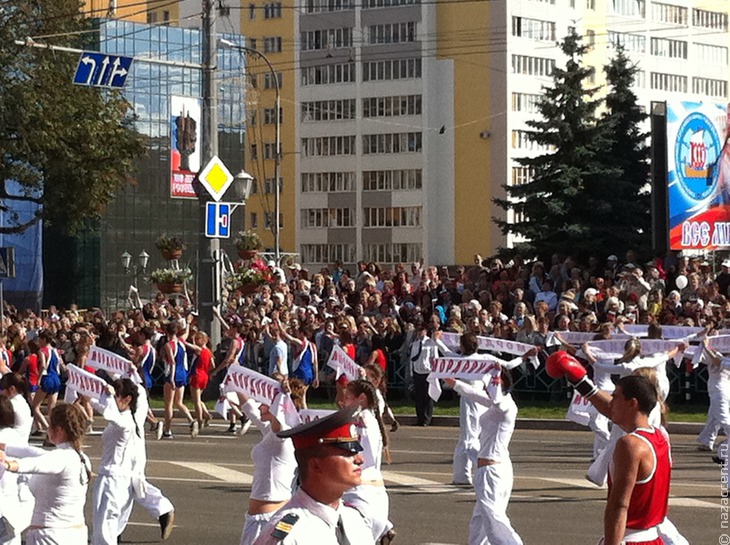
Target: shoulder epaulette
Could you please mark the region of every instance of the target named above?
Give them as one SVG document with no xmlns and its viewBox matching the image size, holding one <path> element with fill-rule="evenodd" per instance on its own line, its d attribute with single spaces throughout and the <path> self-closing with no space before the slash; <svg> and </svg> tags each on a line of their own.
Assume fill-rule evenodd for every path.
<svg viewBox="0 0 730 545">
<path fill-rule="evenodd" d="M 271 535 L 275 538 L 279 540 L 283 540 L 291 532 L 292 528 L 299 518 L 298 514 L 290 513 L 284 516 L 276 525 Z"/>
</svg>

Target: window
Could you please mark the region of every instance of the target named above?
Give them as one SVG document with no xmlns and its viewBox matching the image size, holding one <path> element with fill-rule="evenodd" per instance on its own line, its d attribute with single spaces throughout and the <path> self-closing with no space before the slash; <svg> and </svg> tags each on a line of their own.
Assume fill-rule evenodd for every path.
<svg viewBox="0 0 730 545">
<path fill-rule="evenodd" d="M 250 146 L 250 150 L 251 160 L 257 160 L 258 156 L 257 149 L 257 144 L 251 144 Z"/>
<path fill-rule="evenodd" d="M 692 22 L 693 26 L 698 27 L 724 31 L 727 32 L 728 28 L 728 15 L 725 13 L 716 12 L 699 9 L 693 9 L 693 15 Z"/>
<path fill-rule="evenodd" d="M 589 10 L 595 10 L 596 8 L 595 4 L 595 0 L 586 0 L 586 8 Z"/>
<path fill-rule="evenodd" d="M 363 62 L 363 81 L 377 81 L 421 78 L 422 73 L 421 58 L 411 58 L 409 59 L 399 59 Z"/>
<path fill-rule="evenodd" d="M 257 39 L 255 38 L 248 38 L 248 47 L 250 47 L 252 49 L 257 49 Z"/>
<path fill-rule="evenodd" d="M 266 178 L 264 184 L 264 194 L 274 194 L 276 190 L 273 176 L 272 178 Z M 279 176 L 279 192 L 281 193 L 283 190 L 283 178 Z"/>
<path fill-rule="evenodd" d="M 277 124 L 276 115 L 276 108 L 265 108 L 263 114 L 264 112 L 264 124 Z M 283 123 L 283 108 L 279 108 L 279 123 Z"/>
<path fill-rule="evenodd" d="M 304 157 L 333 156 L 350 155 L 355 155 L 355 135 L 351 136 L 334 136 L 303 138 L 301 141 L 301 152 Z"/>
<path fill-rule="evenodd" d="M 264 160 L 272 160 L 276 158 L 276 143 L 264 143 Z M 280 152 L 281 150 L 281 143 L 280 145 Z"/>
<path fill-rule="evenodd" d="M 303 229 L 314 228 L 324 228 L 355 227 L 355 218 L 354 209 L 346 208 L 316 208 L 312 209 L 301 209 L 301 226 Z"/>
<path fill-rule="evenodd" d="M 512 111 L 518 111 L 530 113 L 539 113 L 538 104 L 542 96 L 538 94 L 512 93 Z"/>
<path fill-rule="evenodd" d="M 253 212 L 251 213 L 250 214 L 250 229 L 254 229 L 258 228 L 258 222 L 257 213 Z"/>
<path fill-rule="evenodd" d="M 532 168 L 523 166 L 513 166 L 512 171 L 511 186 L 517 186 L 525 184 L 531 182 L 533 177 L 534 172 Z"/>
<path fill-rule="evenodd" d="M 726 47 L 710 45 L 706 44 L 696 43 L 695 47 L 697 54 L 697 60 L 698 60 L 704 63 L 716 64 L 726 66 L 728 63 L 728 48 Z"/>
<path fill-rule="evenodd" d="M 422 171 L 419 169 L 409 169 L 405 170 L 387 170 L 363 171 L 363 191 L 386 191 L 409 190 L 418 190 L 422 188 Z"/>
<path fill-rule="evenodd" d="M 157 21 L 157 16 L 158 16 L 157 12 L 152 11 L 147 13 L 147 23 L 150 24 L 155 24 Z"/>
<path fill-rule="evenodd" d="M 408 133 L 392 133 L 363 135 L 363 154 L 386 154 L 399 153 L 422 152 L 422 133 L 418 132 L 410 132 Z"/>
<path fill-rule="evenodd" d="M 305 0 L 305 7 L 306 13 L 315 13 L 348 10 L 354 9 L 354 0 Z"/>
<path fill-rule="evenodd" d="M 512 73 L 547 77 L 551 76 L 555 66 L 555 60 L 547 58 L 527 56 L 523 55 L 512 55 Z"/>
<path fill-rule="evenodd" d="M 276 83 L 278 82 L 279 89 L 282 89 L 283 85 L 283 77 L 281 72 L 276 72 L 276 80 L 270 72 L 264 73 L 264 89 L 276 89 Z"/>
<path fill-rule="evenodd" d="M 302 103 L 301 108 L 301 118 L 302 122 L 318 121 L 324 121 L 347 120 L 356 118 L 356 103 L 355 99 L 345 99 L 343 100 L 335 100 L 307 102 Z"/>
<path fill-rule="evenodd" d="M 727 96 L 727 82 L 728 81 L 697 77 L 693 77 L 693 93 L 711 97 L 726 98 Z"/>
<path fill-rule="evenodd" d="M 355 190 L 355 172 L 318 172 L 314 173 L 301 173 L 301 188 L 302 192 L 310 193 L 315 192 L 350 192 Z"/>
<path fill-rule="evenodd" d="M 364 227 L 417 227 L 421 225 L 421 217 L 422 207 L 418 206 L 410 206 L 408 207 L 390 207 L 364 208 Z"/>
<path fill-rule="evenodd" d="M 363 117 L 367 118 L 374 117 L 389 117 L 404 116 L 421 115 L 422 111 L 422 99 L 421 95 L 406 95 L 402 96 L 363 98 Z"/>
<path fill-rule="evenodd" d="M 611 31 L 608 31 L 608 39 L 610 44 L 614 47 L 621 45 L 623 46 L 626 52 L 642 53 L 646 53 L 646 40 L 645 36 L 635 34 Z"/>
<path fill-rule="evenodd" d="M 590 29 L 589 28 L 586 32 L 587 46 L 591 47 L 595 46 L 595 31 Z"/>
<path fill-rule="evenodd" d="M 417 4 L 420 4 L 420 0 L 366 0 L 363 4 L 363 8 L 375 8 L 397 6 Z"/>
<path fill-rule="evenodd" d="M 646 88 L 646 72 L 643 70 L 638 70 L 635 75 L 634 86 L 640 88 Z"/>
<path fill-rule="evenodd" d="M 265 229 L 271 229 L 273 225 L 274 212 L 264 212 L 264 217 Z M 279 229 L 282 229 L 284 227 L 283 222 L 283 216 L 281 213 L 279 216 Z"/>
<path fill-rule="evenodd" d="M 543 144 L 539 144 L 531 139 L 529 131 L 517 130 L 512 130 L 512 149 L 519 149 L 535 151 L 549 151 L 552 147 Z"/>
<path fill-rule="evenodd" d="M 645 0 L 609 0 L 609 13 L 613 14 L 626 16 L 645 17 Z"/>
<path fill-rule="evenodd" d="M 305 263 L 333 263 L 337 261 L 344 263 L 353 263 L 355 260 L 355 248 L 354 244 L 301 244 L 301 251 L 302 261 Z"/>
<path fill-rule="evenodd" d="M 651 72 L 651 89 L 687 93 L 687 77 L 678 75 Z"/>
<path fill-rule="evenodd" d="M 667 23 L 688 26 L 688 10 L 686 7 L 663 3 L 653 2 L 651 6 L 651 14 L 652 20 Z"/>
<path fill-rule="evenodd" d="M 163 10 L 163 22 L 165 23 L 169 23 L 170 21 L 170 11 L 165 10 L 164 12 Z"/>
<path fill-rule="evenodd" d="M 255 20 L 256 12 L 256 8 L 255 4 L 249 4 L 249 10 L 248 8 L 249 14 L 249 20 Z"/>
<path fill-rule="evenodd" d="M 264 52 L 269 53 L 282 52 L 282 38 L 279 36 L 275 37 L 264 37 Z"/>
<path fill-rule="evenodd" d="M 679 40 L 674 40 L 662 38 L 651 38 L 651 54 L 655 56 L 680 59 L 688 59 L 688 47 L 687 42 Z"/>
<path fill-rule="evenodd" d="M 256 126 L 257 124 L 257 111 L 251 108 L 247 110 L 249 117 L 249 125 L 252 126 Z"/>
<path fill-rule="evenodd" d="M 415 243 L 381 243 L 377 244 L 364 244 L 364 259 L 367 261 L 372 261 L 380 263 L 395 263 L 418 262 L 422 256 L 422 248 L 421 244 Z"/>
<path fill-rule="evenodd" d="M 339 83 L 354 83 L 356 78 L 355 71 L 355 64 L 351 62 L 344 64 L 332 64 L 307 67 L 301 68 L 302 86 L 315 85 L 323 85 Z"/>
<path fill-rule="evenodd" d="M 416 35 L 417 29 L 416 22 L 406 22 L 402 23 L 384 24 L 369 26 L 367 30 L 367 34 L 370 44 L 386 44 L 412 42 L 416 41 Z"/>
<path fill-rule="evenodd" d="M 343 48 L 344 47 L 352 47 L 353 43 L 352 38 L 352 28 L 347 27 L 340 28 L 306 31 L 301 33 L 301 47 L 303 51 Z"/>
<path fill-rule="evenodd" d="M 538 41 L 555 41 L 555 23 L 550 21 L 544 21 L 535 19 L 531 19 L 523 17 L 512 16 L 512 35 Z"/>
<path fill-rule="evenodd" d="M 282 5 L 279 1 L 275 3 L 270 3 L 264 4 L 264 19 L 282 18 Z"/>
</svg>

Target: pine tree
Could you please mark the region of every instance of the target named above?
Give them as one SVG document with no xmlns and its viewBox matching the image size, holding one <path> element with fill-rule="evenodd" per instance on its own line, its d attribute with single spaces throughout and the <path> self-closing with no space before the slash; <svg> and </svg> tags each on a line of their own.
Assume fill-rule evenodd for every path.
<svg viewBox="0 0 730 545">
<path fill-rule="evenodd" d="M 505 186 L 508 199 L 494 199 L 496 204 L 506 210 L 514 210 L 524 221 L 513 223 L 493 218 L 504 234 L 513 233 L 525 238 L 525 242 L 517 244 L 513 251 L 526 257 L 539 256 L 545 258 L 556 252 L 581 257 L 603 251 L 596 236 L 596 227 L 610 215 L 609 207 L 601 200 L 600 186 L 617 175 L 618 171 L 605 163 L 599 156 L 607 144 L 602 128 L 597 125 L 596 111 L 602 101 L 594 98 L 599 89 L 588 86 L 592 70 L 581 63 L 587 49 L 573 28 L 562 42 L 560 48 L 568 60 L 564 68 L 555 67 L 552 86 L 544 88 L 544 94 L 537 106 L 541 118 L 527 123 L 533 130 L 527 132 L 529 139 L 546 150 L 545 154 L 532 158 L 517 159 L 519 163 L 531 170 L 532 176 L 530 182 L 517 186 Z"/>
<path fill-rule="evenodd" d="M 648 186 L 650 179 L 649 148 L 647 144 L 647 134 L 641 131 L 641 125 L 648 117 L 637 104 L 637 98 L 632 89 L 638 69 L 625 54 L 623 48 L 619 47 L 616 55 L 604 69 L 609 90 L 605 99 L 606 109 L 599 122 L 608 139 L 608 145 L 602 157 L 621 172 L 603 190 L 601 197 L 610 207 L 611 214 L 610 231 L 605 238 L 604 253 L 619 255 L 629 249 L 634 249 L 641 253 L 649 252 L 651 242 L 651 204 Z"/>
</svg>

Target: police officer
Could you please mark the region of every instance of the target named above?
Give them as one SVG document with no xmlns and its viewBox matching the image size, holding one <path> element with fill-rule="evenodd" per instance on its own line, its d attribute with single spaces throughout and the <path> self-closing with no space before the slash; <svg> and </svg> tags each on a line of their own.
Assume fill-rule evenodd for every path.
<svg viewBox="0 0 730 545">
<path fill-rule="evenodd" d="M 294 444 L 299 473 L 300 487 L 294 497 L 277 512 L 256 541 L 254 545 L 301 545 L 306 544 L 329 545 L 374 545 L 372 534 L 357 510 L 343 504 L 341 497 L 346 490 L 361 484 L 362 448 L 355 433 L 355 417 L 359 409 L 354 407 L 344 409 L 322 419 L 316 420 L 279 433 L 279 437 L 290 437 Z"/>
</svg>

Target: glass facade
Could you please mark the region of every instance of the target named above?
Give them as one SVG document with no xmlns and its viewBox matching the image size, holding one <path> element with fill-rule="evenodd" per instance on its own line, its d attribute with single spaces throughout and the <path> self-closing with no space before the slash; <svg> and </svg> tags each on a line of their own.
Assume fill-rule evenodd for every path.
<svg viewBox="0 0 730 545">
<path fill-rule="evenodd" d="M 170 198 L 171 129 L 170 96 L 179 96 L 200 99 L 202 93 L 201 70 L 146 62 L 142 59 L 156 59 L 197 64 L 201 62 L 202 37 L 200 30 L 142 24 L 115 20 L 99 20 L 99 50 L 104 53 L 131 56 L 135 58 L 123 92 L 133 109 L 137 129 L 149 139 L 147 153 L 140 159 L 135 184 L 122 190 L 107 209 L 96 232 L 78 239 L 77 245 L 87 282 L 80 283 L 87 288 L 78 290 L 76 301 L 85 306 L 97 305 L 104 309 L 124 308 L 133 275 L 125 274 L 120 257 L 125 251 L 131 254 L 133 267 L 143 249 L 150 255 L 147 273 L 167 265 L 154 246 L 155 239 L 162 233 L 180 236 L 186 243 L 187 249 L 180 261 L 181 267 L 190 266 L 197 280 L 197 258 L 202 227 L 201 208 L 197 199 Z M 240 171 L 244 162 L 245 124 L 245 59 L 239 51 L 219 48 L 216 74 L 218 94 L 219 156 L 233 174 Z M 140 294 L 145 301 L 156 292 L 155 287 L 140 274 L 138 281 Z M 242 228 L 244 215 L 242 208 L 232 215 L 232 232 Z M 235 255 L 231 239 L 221 245 L 231 255 Z M 224 36 L 242 43 L 241 36 Z M 95 287 L 92 275 L 97 275 L 98 283 Z M 92 292 L 97 291 L 98 295 L 95 302 Z M 196 291 L 194 281 L 189 290 Z"/>
</svg>

